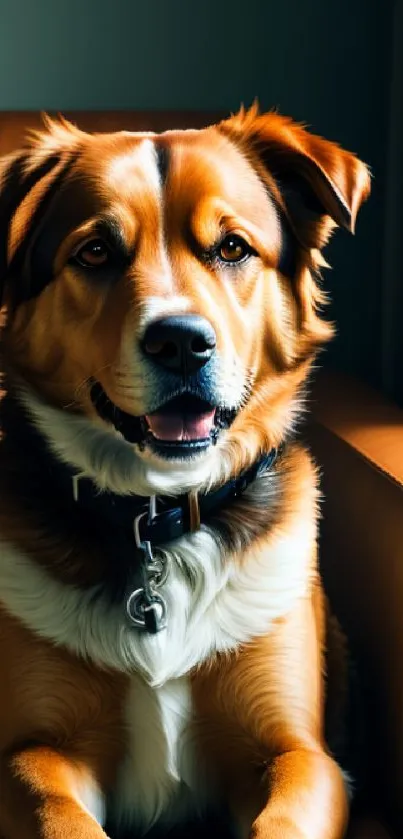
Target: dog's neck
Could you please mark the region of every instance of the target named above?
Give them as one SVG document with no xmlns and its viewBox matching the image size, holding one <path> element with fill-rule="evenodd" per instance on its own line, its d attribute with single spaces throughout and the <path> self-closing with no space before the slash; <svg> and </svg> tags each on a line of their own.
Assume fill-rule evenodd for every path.
<svg viewBox="0 0 403 839">
<path fill-rule="evenodd" d="M 92 479 L 78 474 L 75 468 L 66 464 L 53 453 L 48 443 L 18 400 L 11 396 L 14 406 L 12 421 L 9 425 L 9 434 L 35 461 L 35 466 L 57 495 L 65 499 L 67 504 L 102 517 L 115 527 L 131 528 L 134 537 L 140 543 L 148 542 L 154 547 L 168 544 L 184 535 L 195 531 L 215 513 L 227 506 L 240 497 L 254 480 L 273 466 L 278 452 L 275 448 L 259 457 L 252 466 L 218 487 L 200 494 L 191 492 L 170 496 L 148 496 L 134 494 L 120 494 L 107 490 L 100 490 Z"/>
<path fill-rule="evenodd" d="M 11 444 L 19 448 L 34 474 L 40 475 L 42 484 L 69 509 L 101 523 L 116 535 L 118 543 L 124 546 L 124 551 L 138 555 L 138 577 L 139 583 L 137 601 L 128 600 L 127 605 L 129 616 L 136 625 L 143 626 L 151 632 L 159 631 L 164 626 L 164 602 L 158 589 L 166 572 L 159 559 L 154 556 L 154 549 L 169 546 L 172 542 L 205 526 L 214 526 L 218 516 L 228 510 L 241 499 L 246 490 L 259 477 L 270 472 L 277 457 L 277 450 L 273 449 L 260 458 L 250 467 L 237 476 L 210 491 L 201 494 L 187 493 L 174 496 L 147 497 L 133 494 L 124 495 L 105 490 L 101 491 L 89 477 L 78 477 L 76 470 L 62 462 L 53 452 L 42 434 L 17 400 L 10 394 L 3 404 L 4 431 L 8 434 Z M 149 609 L 150 622 L 144 622 L 144 612 Z"/>
<path fill-rule="evenodd" d="M 190 493 L 168 498 L 153 496 L 149 498 L 134 495 L 123 496 L 108 492 L 100 492 L 91 480 L 77 477 L 65 466 L 58 462 L 50 467 L 55 474 L 55 479 L 66 494 L 73 495 L 75 503 L 83 510 L 88 510 L 104 516 L 112 525 L 132 534 L 131 540 L 134 547 L 140 552 L 141 562 L 142 584 L 128 595 L 126 606 L 128 617 L 134 625 L 154 634 L 166 628 L 166 606 L 161 587 L 167 578 L 169 570 L 163 557 L 154 555 L 153 548 L 166 546 L 185 535 L 198 530 L 216 513 L 232 504 L 259 475 L 271 470 L 278 452 L 273 449 L 262 457 L 250 468 L 218 488 L 199 496 Z"/>
</svg>

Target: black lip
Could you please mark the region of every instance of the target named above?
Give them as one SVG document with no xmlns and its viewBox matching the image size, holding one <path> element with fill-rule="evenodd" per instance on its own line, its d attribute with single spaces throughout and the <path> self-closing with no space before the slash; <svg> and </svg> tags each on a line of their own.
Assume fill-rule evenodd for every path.
<svg viewBox="0 0 403 839">
<path fill-rule="evenodd" d="M 116 406 L 110 399 L 99 382 L 94 381 L 90 389 L 90 396 L 92 403 L 100 418 L 113 425 L 129 443 L 136 444 L 143 449 L 147 447 L 166 459 L 183 459 L 196 456 L 215 444 L 221 430 L 229 427 L 236 415 L 236 411 L 220 407 L 216 408 L 214 428 L 208 438 L 199 440 L 175 442 L 158 440 L 151 432 L 144 417 L 137 417 L 127 413 Z M 168 414 L 180 411 L 191 413 L 202 413 L 214 407 L 211 403 L 201 398 L 196 394 L 187 392 L 169 399 L 159 408 L 151 413 L 164 413 Z"/>
<path fill-rule="evenodd" d="M 202 440 L 179 442 L 170 442 L 157 440 L 151 433 L 146 441 L 147 445 L 156 453 L 168 460 L 192 458 L 192 456 L 196 456 L 207 450 L 214 442 L 212 437 Z"/>
<path fill-rule="evenodd" d="M 90 390 L 90 396 L 92 403 L 100 418 L 112 424 L 122 435 L 129 443 L 141 443 L 144 438 L 145 434 L 144 422 L 141 417 L 136 417 L 123 411 L 116 406 L 109 398 L 99 382 L 94 381 Z"/>
</svg>

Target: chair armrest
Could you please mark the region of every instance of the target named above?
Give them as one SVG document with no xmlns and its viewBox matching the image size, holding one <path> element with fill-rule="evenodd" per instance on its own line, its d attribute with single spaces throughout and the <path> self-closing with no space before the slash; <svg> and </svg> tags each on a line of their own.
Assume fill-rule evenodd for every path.
<svg viewBox="0 0 403 839">
<path fill-rule="evenodd" d="M 320 377 L 313 389 L 312 418 L 307 431 L 310 448 L 321 469 L 324 498 L 321 543 L 321 558 L 324 580 L 334 606 L 358 654 L 366 676 L 371 717 L 370 742 L 372 757 L 371 773 L 374 793 L 381 795 L 400 832 L 403 832 L 403 412 L 366 387 L 343 376 L 328 374 Z"/>
<path fill-rule="evenodd" d="M 348 833 L 347 839 L 392 839 L 392 836 L 389 832 L 386 827 L 376 820 L 369 818 L 359 818 L 361 819 L 353 820 Z"/>
</svg>

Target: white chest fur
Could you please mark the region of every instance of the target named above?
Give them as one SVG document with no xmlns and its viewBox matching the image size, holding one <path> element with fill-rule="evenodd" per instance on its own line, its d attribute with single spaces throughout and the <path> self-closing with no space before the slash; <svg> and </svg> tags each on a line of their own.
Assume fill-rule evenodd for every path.
<svg viewBox="0 0 403 839">
<path fill-rule="evenodd" d="M 122 670 L 132 675 L 139 671 L 155 689 L 181 677 L 217 651 L 228 650 L 268 631 L 273 620 L 287 613 L 296 599 L 304 594 L 307 586 L 307 567 L 315 531 L 314 522 L 304 522 L 297 514 L 286 532 L 279 531 L 277 537 L 249 553 L 247 562 L 224 562 L 219 548 L 212 534 L 203 530 L 183 538 L 169 553 L 171 570 L 163 592 L 167 602 L 168 628 L 154 637 L 138 631 L 128 624 L 123 603 L 113 605 L 96 589 L 82 590 L 62 583 L 51 577 L 30 558 L 15 547 L 1 542 L 0 585 L 1 599 L 7 609 L 36 633 L 94 662 Z"/>
<path fill-rule="evenodd" d="M 207 777 L 202 777 L 200 761 L 197 756 L 191 729 L 192 713 L 190 688 L 188 677 L 173 680 L 158 688 L 152 688 L 140 678 L 133 677 L 126 707 L 127 752 L 119 777 L 112 807 L 113 816 L 118 824 L 129 825 L 144 831 L 158 821 L 179 822 L 188 814 L 202 812 L 208 797 Z"/>
</svg>

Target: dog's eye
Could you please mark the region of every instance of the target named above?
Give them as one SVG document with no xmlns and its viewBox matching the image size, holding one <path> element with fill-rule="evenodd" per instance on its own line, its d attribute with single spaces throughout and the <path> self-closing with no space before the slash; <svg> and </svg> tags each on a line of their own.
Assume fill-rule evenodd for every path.
<svg viewBox="0 0 403 839">
<path fill-rule="evenodd" d="M 84 243 L 74 254 L 73 258 L 76 263 L 86 268 L 96 268 L 105 266 L 109 262 L 111 254 L 109 248 L 102 239 L 94 239 Z"/>
<path fill-rule="evenodd" d="M 221 261 L 227 263 L 238 263 L 244 260 L 247 256 L 251 255 L 252 251 L 251 247 L 239 236 L 235 234 L 229 234 L 223 239 L 218 248 L 218 256 Z"/>
</svg>

